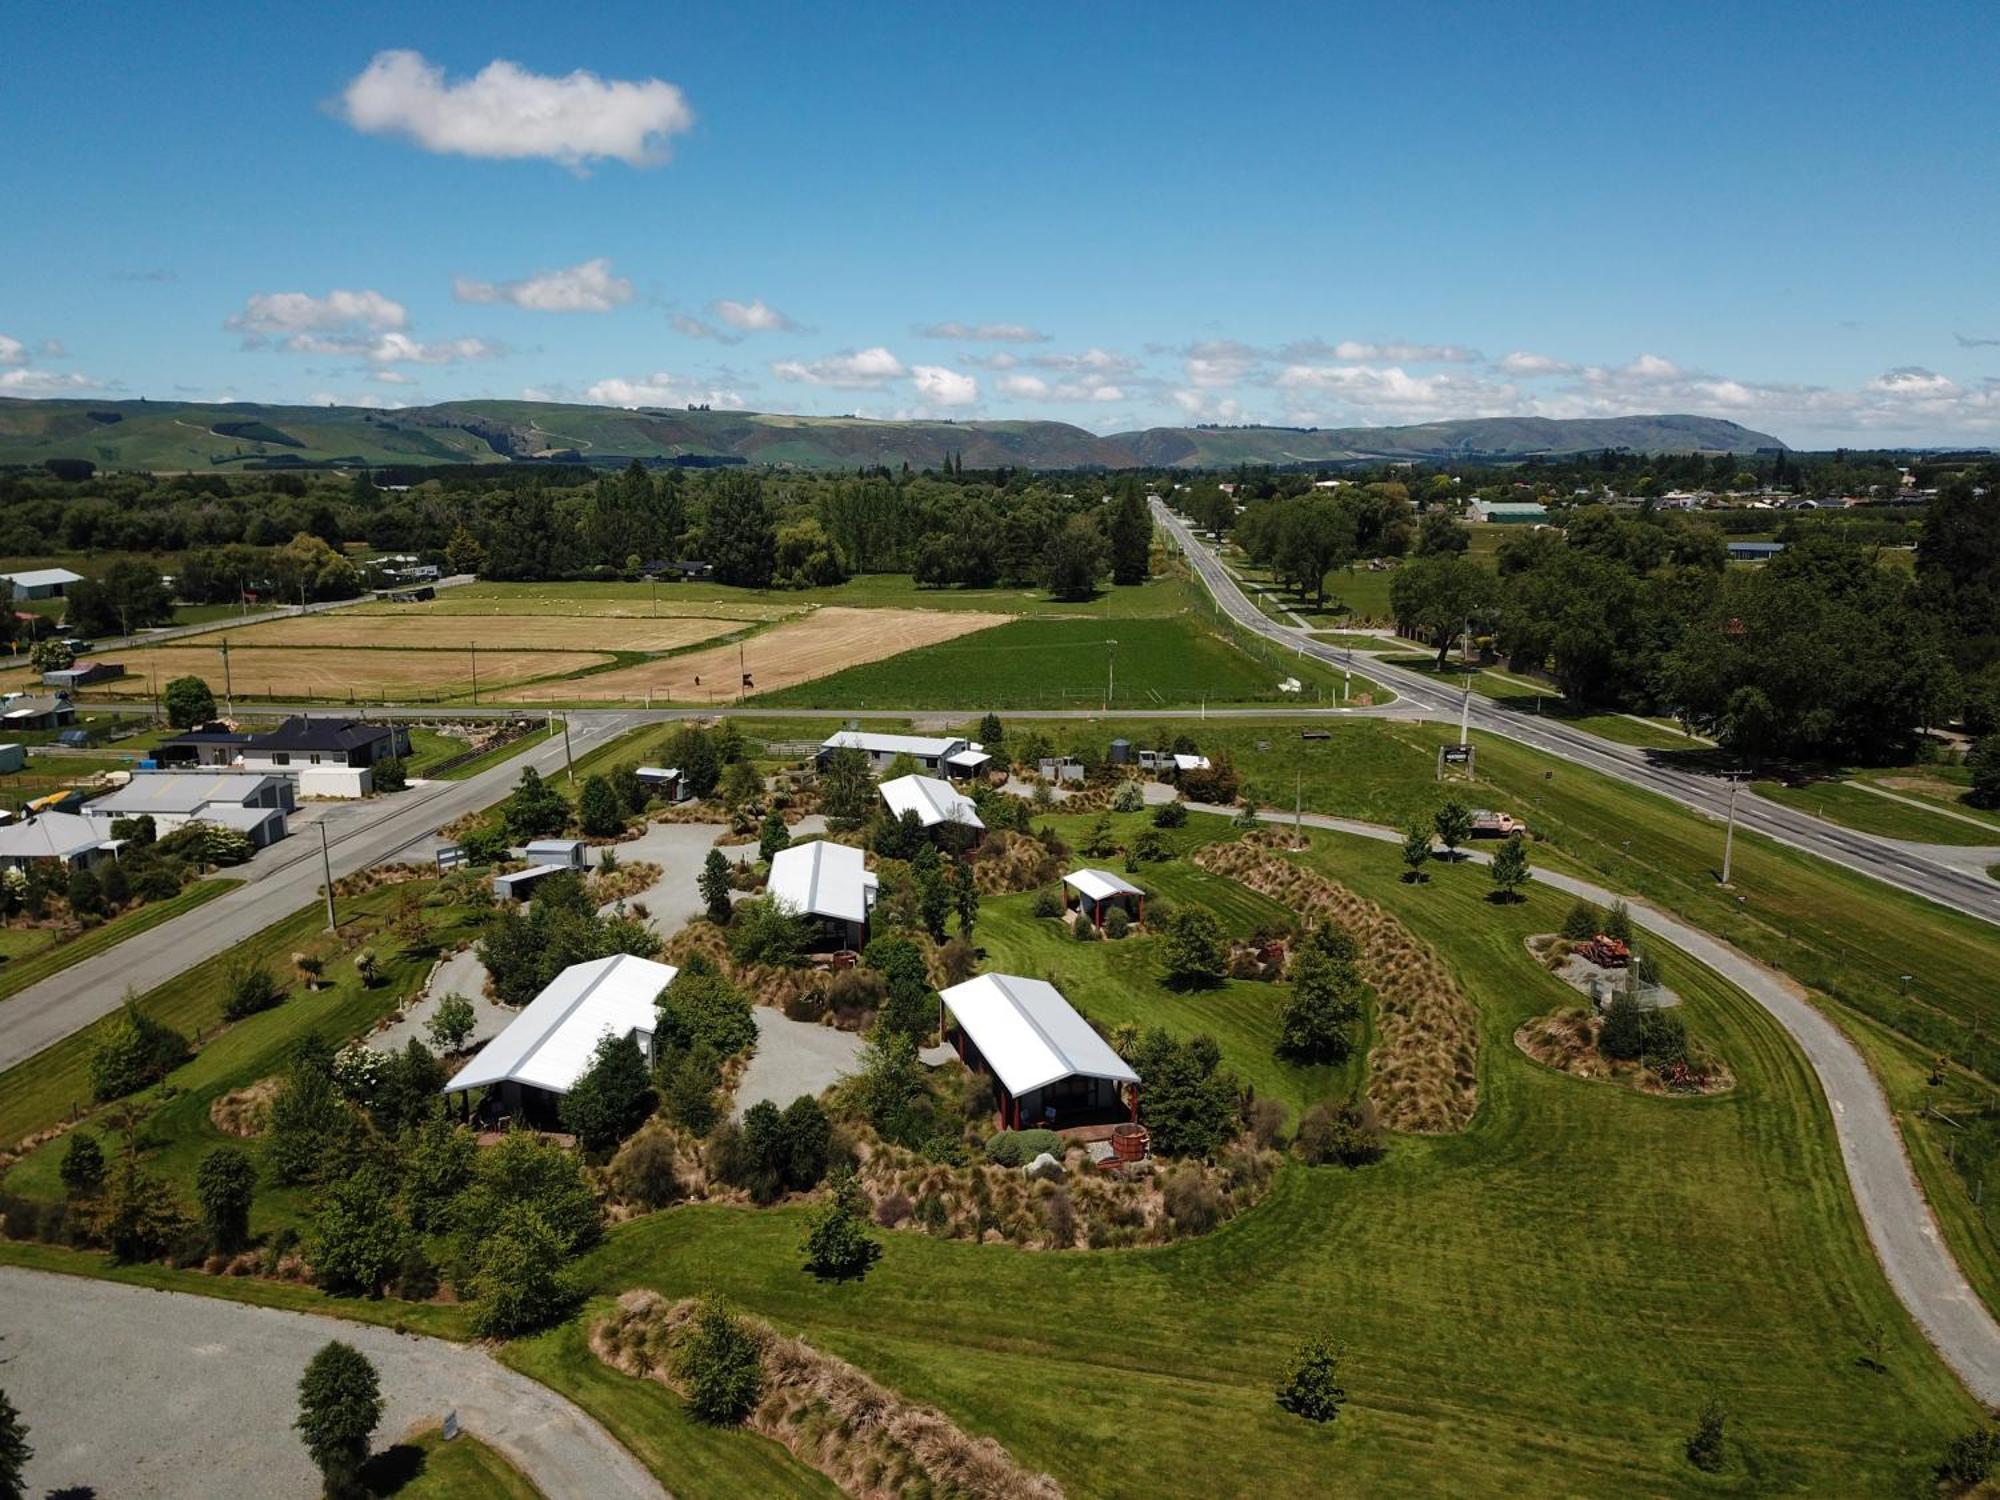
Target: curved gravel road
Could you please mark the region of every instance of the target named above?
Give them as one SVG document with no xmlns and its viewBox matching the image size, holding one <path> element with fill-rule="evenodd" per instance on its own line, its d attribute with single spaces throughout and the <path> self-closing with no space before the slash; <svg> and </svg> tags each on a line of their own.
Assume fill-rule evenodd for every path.
<svg viewBox="0 0 2000 1500">
<path fill-rule="evenodd" d="M 505 1455 L 552 1500 L 665 1500 L 665 1491 L 604 1429 L 569 1401 L 473 1347 L 341 1320 L 44 1272 L 0 1266 L 0 1382 L 32 1431 L 27 1494 L 83 1487 L 116 1500 L 211 1500 L 218 1496 L 317 1496 L 318 1478 L 294 1430 L 297 1379 L 311 1355 L 332 1338 L 352 1344 L 373 1360 L 380 1374 L 387 1409 L 375 1436 L 376 1452 L 457 1410 L 462 1427 Z M 116 1359 L 105 1357 L 115 1329 Z"/>
<path fill-rule="evenodd" d="M 1828 1104 L 1851 1190 L 1872 1245 L 1894 1291 L 1940 1354 L 1982 1404 L 2000 1405 L 2000 1327 L 1964 1277 L 1937 1224 L 1905 1152 L 1890 1104 L 1862 1054 L 1793 980 L 1664 911 L 1611 890 L 1559 872 L 1534 869 L 1533 879 L 1604 906 L 1624 899 L 1633 919 L 1737 986 L 1770 1013 L 1800 1047 L 1819 1082 Z M 1402 832 L 1358 821 L 1304 813 L 1302 824 L 1400 845 Z M 1234 809 L 1191 803 L 1193 810 L 1232 816 Z M 1291 815 L 1266 813 L 1263 820 L 1282 826 L 1294 821 Z M 1468 859 L 1482 863 L 1491 856 L 1470 852 Z"/>
</svg>

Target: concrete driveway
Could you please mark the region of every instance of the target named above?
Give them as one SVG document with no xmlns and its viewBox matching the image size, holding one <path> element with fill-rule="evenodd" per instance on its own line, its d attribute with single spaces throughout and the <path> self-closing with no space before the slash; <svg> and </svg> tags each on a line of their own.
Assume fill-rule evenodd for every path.
<svg viewBox="0 0 2000 1500">
<path fill-rule="evenodd" d="M 28 1494 L 83 1487 L 119 1500 L 205 1500 L 220 1496 L 318 1496 L 321 1485 L 295 1430 L 298 1379 L 310 1357 L 330 1339 L 352 1344 L 376 1364 L 387 1409 L 374 1437 L 377 1452 L 457 1410 L 462 1427 L 508 1456 L 547 1496 L 661 1500 L 664 1490 L 603 1428 L 567 1400 L 472 1347 L 333 1319 L 9 1267 L 0 1269 L 0 1327 L 4 1327 L 4 1386 L 29 1429 L 35 1455 L 25 1470 Z"/>
</svg>

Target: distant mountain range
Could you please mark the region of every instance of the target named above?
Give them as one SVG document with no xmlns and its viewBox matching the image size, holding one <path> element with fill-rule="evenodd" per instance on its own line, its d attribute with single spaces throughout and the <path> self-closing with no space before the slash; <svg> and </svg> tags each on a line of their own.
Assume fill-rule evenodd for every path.
<svg viewBox="0 0 2000 1500">
<path fill-rule="evenodd" d="M 0 465 L 36 464 L 54 458 L 84 459 L 103 469 L 226 470 L 335 465 L 492 464 L 554 458 L 600 463 L 645 459 L 697 464 L 781 465 L 824 470 L 879 465 L 937 469 L 950 456 L 973 468 L 1233 467 L 1238 464 L 1316 464 L 1379 460 L 1509 460 L 1619 448 L 1642 452 L 1750 452 L 1785 448 L 1779 439 L 1725 420 L 1689 415 L 1640 415 L 1595 419 L 1483 418 L 1372 428 L 1164 427 L 1101 436 L 1055 421 L 899 421 L 708 410 L 637 409 L 515 401 L 470 401 L 402 408 L 65 400 L 0 400 Z"/>
</svg>

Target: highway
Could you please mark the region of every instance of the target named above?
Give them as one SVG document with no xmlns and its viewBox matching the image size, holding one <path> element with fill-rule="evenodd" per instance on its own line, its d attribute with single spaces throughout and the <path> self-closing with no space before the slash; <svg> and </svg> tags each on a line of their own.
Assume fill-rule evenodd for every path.
<svg viewBox="0 0 2000 1500">
<path fill-rule="evenodd" d="M 1736 796 L 1737 825 L 1979 919 L 2000 924 L 2000 885 L 1981 873 L 1953 867 L 1927 855 L 1923 848 L 1847 829 L 1744 792 Z M 1720 821 L 1727 817 L 1730 795 L 1727 782 L 1660 762 L 1654 753 L 1608 741 L 1553 720 L 1522 715 L 1474 693 L 1467 716 L 1471 728 L 1508 739 L 1653 792 Z M 1225 613 L 1242 628 L 1335 668 L 1352 664 L 1352 654 L 1273 620 L 1258 609 L 1214 554 L 1181 519 L 1156 500 L 1155 516 Z M 1367 675 L 1392 688 L 1425 717 L 1457 723 L 1463 710 L 1462 694 L 1442 690 L 1435 678 L 1365 656 Z"/>
</svg>

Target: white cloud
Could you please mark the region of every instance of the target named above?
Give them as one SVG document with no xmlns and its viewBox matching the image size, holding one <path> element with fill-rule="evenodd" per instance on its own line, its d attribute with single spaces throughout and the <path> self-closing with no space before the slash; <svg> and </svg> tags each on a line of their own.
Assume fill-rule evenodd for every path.
<svg viewBox="0 0 2000 1500">
<path fill-rule="evenodd" d="M 1020 363 L 1020 357 L 1009 352 L 997 351 L 992 353 L 978 354 L 964 354 L 960 356 L 960 363 L 971 367 L 995 371 L 1014 370 Z"/>
<path fill-rule="evenodd" d="M 1219 396 L 1211 390 L 1182 388 L 1171 391 L 1170 397 L 1186 419 L 1192 421 L 1235 423 L 1243 421 L 1246 415 L 1245 409 L 1240 402 L 1233 398 Z"/>
<path fill-rule="evenodd" d="M 508 352 L 504 346 L 472 336 L 428 343 L 417 340 L 398 330 L 371 336 L 333 336 L 300 333 L 283 341 L 281 347 L 288 352 L 363 359 L 376 364 L 418 363 L 435 365 L 500 358 Z"/>
<path fill-rule="evenodd" d="M 256 293 L 247 298 L 243 310 L 231 316 L 224 326 L 251 334 L 271 335 L 340 330 L 361 327 L 379 331 L 405 328 L 409 319 L 403 305 L 377 291 L 334 289 L 321 298 L 302 292 Z"/>
<path fill-rule="evenodd" d="M 1028 325 L 1017 323 L 982 323 L 972 324 L 956 321 L 917 326 L 913 331 L 921 338 L 981 342 L 1047 342 L 1051 336 Z"/>
<path fill-rule="evenodd" d="M 733 299 L 719 299 L 710 304 L 710 311 L 725 324 L 741 332 L 794 331 L 798 327 L 789 317 L 769 306 L 761 299 L 753 299 L 747 303 Z"/>
<path fill-rule="evenodd" d="M 494 60 L 471 79 L 448 83 L 443 70 L 413 50 L 381 51 L 344 89 L 338 110 L 351 125 L 365 133 L 403 135 L 430 152 L 493 159 L 548 159 L 578 170 L 591 161 L 610 157 L 637 168 L 665 162 L 671 137 L 691 130 L 695 117 L 681 89 L 654 77 L 638 81 L 606 80 L 582 69 L 560 77 L 532 73 L 507 60 Z"/>
<path fill-rule="evenodd" d="M 26 345 L 19 340 L 0 333 L 0 367 L 15 367 L 24 366 L 29 363 L 29 355 Z"/>
<path fill-rule="evenodd" d="M 413 376 L 398 370 L 384 367 L 373 372 L 369 378 L 378 383 L 402 386 L 415 385 L 415 380 Z"/>
<path fill-rule="evenodd" d="M 714 326 L 700 319 L 684 313 L 674 313 L 670 321 L 675 331 L 687 337 L 702 339 L 712 339 L 728 343 L 740 342 L 740 338 L 730 336 Z"/>
<path fill-rule="evenodd" d="M 1139 362 L 1134 358 L 1093 346 L 1078 354 L 1055 354 L 1034 356 L 1028 362 L 1039 368 L 1061 371 L 1086 372 L 1104 375 L 1126 374 L 1137 369 Z"/>
<path fill-rule="evenodd" d="M 909 372 L 899 359 L 884 347 L 876 346 L 856 352 L 845 352 L 810 362 L 782 361 L 771 363 L 771 372 L 777 379 L 838 389 L 882 390 L 892 381 L 905 377 Z"/>
<path fill-rule="evenodd" d="M 103 388 L 103 382 L 81 374 L 37 370 L 29 367 L 0 368 L 0 393 L 19 396 L 56 395 L 71 392 Z"/>
<path fill-rule="evenodd" d="M 633 299 L 632 283 L 627 279 L 613 274 L 609 258 L 598 257 L 565 269 L 539 270 L 524 279 L 496 283 L 460 277 L 454 280 L 454 297 L 461 302 L 486 304 L 506 302 L 525 309 L 550 312 L 606 312 Z"/>
<path fill-rule="evenodd" d="M 1475 363 L 1481 358 L 1476 351 L 1460 345 L 1343 340 L 1329 346 L 1314 341 L 1306 344 L 1289 346 L 1282 354 L 1293 361 L 1329 356 L 1336 361 L 1358 363 L 1426 364 L 1433 363 Z"/>
<path fill-rule="evenodd" d="M 975 403 L 979 396 L 978 380 L 974 377 L 942 366 L 916 365 L 911 372 L 918 393 L 934 405 L 948 407 L 965 406 Z"/>
<path fill-rule="evenodd" d="M 1526 351 L 1512 351 L 1502 357 L 1497 366 L 1500 371 L 1509 375 L 1527 378 L 1572 374 L 1578 369 L 1576 365 L 1550 356 Z"/>
<path fill-rule="evenodd" d="M 1949 399 L 1962 394 L 1961 388 L 1949 378 L 1923 367 L 1909 366 L 1890 370 L 1868 382 L 1866 387 L 1869 391 L 1896 397 L 1923 400 Z"/>
<path fill-rule="evenodd" d="M 409 404 L 399 399 L 390 397 L 378 392 L 365 392 L 342 394 L 321 390 L 309 397 L 307 404 L 325 406 L 346 406 L 382 410 L 400 409 Z"/>
<path fill-rule="evenodd" d="M 38 348 L 39 355 L 51 358 L 63 358 L 67 356 L 67 351 L 61 340 L 54 338 L 47 338 L 42 341 Z"/>
<path fill-rule="evenodd" d="M 1331 397 L 1342 406 L 1363 412 L 1391 414 L 1396 421 L 1505 414 L 1516 406 L 1517 394 L 1513 387 L 1453 372 L 1414 375 L 1397 366 L 1292 364 L 1277 373 L 1274 384 L 1282 390 Z"/>
<path fill-rule="evenodd" d="M 1050 382 L 1034 375 L 1010 375 L 999 381 L 999 388 L 1007 396 L 1023 400 L 1054 402 L 1114 402 L 1124 400 L 1127 393 L 1117 384 L 1087 380 Z"/>
<path fill-rule="evenodd" d="M 656 372 L 650 375 L 625 378 L 607 378 L 590 385 L 584 394 L 586 400 L 595 404 L 625 407 L 705 405 L 725 409 L 742 409 L 745 402 L 737 391 L 706 386 L 701 382 L 667 372 Z"/>
</svg>

